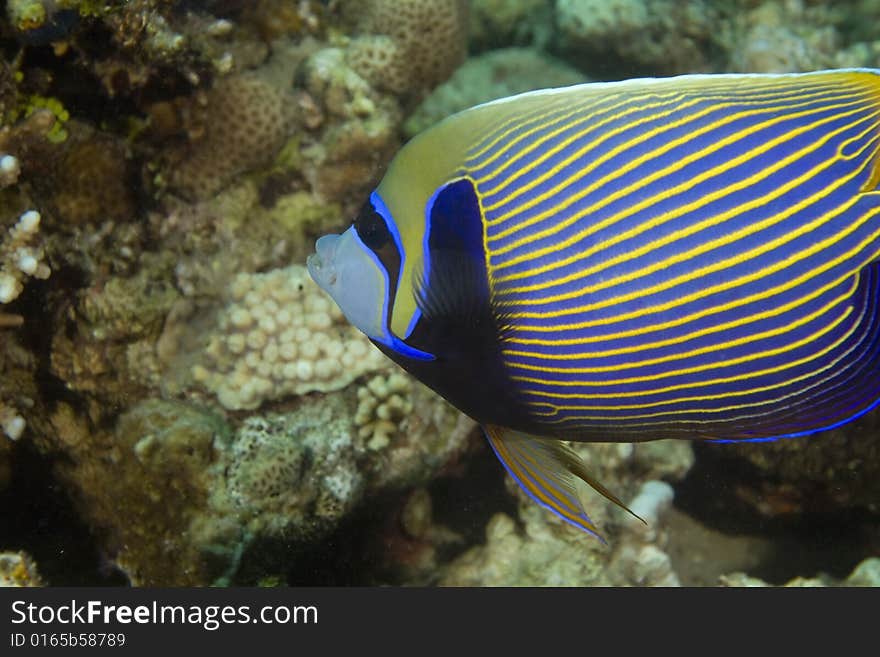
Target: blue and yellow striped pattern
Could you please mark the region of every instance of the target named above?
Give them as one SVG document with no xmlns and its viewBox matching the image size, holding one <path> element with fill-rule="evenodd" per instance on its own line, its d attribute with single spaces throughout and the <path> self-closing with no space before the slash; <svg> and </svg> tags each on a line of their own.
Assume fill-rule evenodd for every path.
<svg viewBox="0 0 880 657">
<path fill-rule="evenodd" d="M 558 516 L 564 521 L 593 535 L 605 542 L 595 525 L 585 512 L 576 490 L 577 477 L 566 469 L 559 467 L 558 452 L 568 449 L 556 441 L 542 441 L 528 440 L 494 426 L 488 425 L 484 427 L 489 444 L 507 471 L 532 500 Z M 619 504 L 619 500 L 612 498 Z"/>
<path fill-rule="evenodd" d="M 483 213 L 486 259 L 493 299 L 503 314 L 503 363 L 536 421 L 552 435 L 585 439 L 624 440 L 691 436 L 726 439 L 758 439 L 807 433 L 836 425 L 867 411 L 880 400 L 880 195 L 877 191 L 880 141 L 880 76 L 871 71 L 837 71 L 789 76 L 704 76 L 579 87 L 506 101 L 502 119 L 472 146 L 460 174 L 475 182 Z"/>
</svg>

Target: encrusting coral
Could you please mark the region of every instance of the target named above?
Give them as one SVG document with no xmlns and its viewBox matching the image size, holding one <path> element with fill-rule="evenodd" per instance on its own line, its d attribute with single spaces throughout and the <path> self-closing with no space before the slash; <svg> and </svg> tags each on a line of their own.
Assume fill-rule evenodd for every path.
<svg viewBox="0 0 880 657">
<path fill-rule="evenodd" d="M 320 198 L 345 204 L 349 212 L 355 212 L 360 200 L 377 181 L 377 176 L 400 145 L 398 128 L 402 115 L 397 99 L 375 89 L 346 62 L 345 50 L 331 47 L 319 50 L 305 60 L 298 75 L 301 85 L 298 97 L 309 138 L 301 150 L 303 175 Z"/>
<path fill-rule="evenodd" d="M 799 576 L 792 579 L 784 584 L 785 587 L 832 587 L 836 586 L 851 587 L 880 587 L 880 557 L 870 557 L 857 564 L 845 579 L 839 581 L 823 573 L 810 577 Z M 720 585 L 730 587 L 767 587 L 772 585 L 760 579 L 741 572 L 735 572 L 724 575 L 720 578 Z"/>
</svg>

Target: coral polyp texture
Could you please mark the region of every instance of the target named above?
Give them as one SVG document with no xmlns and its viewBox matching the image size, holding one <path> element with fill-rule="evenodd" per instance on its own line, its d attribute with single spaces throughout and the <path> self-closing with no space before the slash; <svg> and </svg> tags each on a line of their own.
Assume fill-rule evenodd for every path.
<svg viewBox="0 0 880 657">
<path fill-rule="evenodd" d="M 26 426 L 26 422 L 13 407 L 7 405 L 0 401 L 0 428 L 10 440 L 18 440 L 22 435 Z"/>
<path fill-rule="evenodd" d="M 54 197 L 54 204 L 61 217 L 67 222 L 78 224 L 109 219 L 120 221 L 130 220 L 134 212 L 127 172 L 128 165 L 122 147 L 112 139 L 92 137 L 71 145 L 60 163 L 56 178 L 58 189 Z"/>
<path fill-rule="evenodd" d="M 467 3 L 460 0 L 370 0 L 359 5 L 355 11 L 360 12 L 359 31 L 363 33 L 354 38 L 348 52 L 348 57 L 352 67 L 372 83 L 395 93 L 411 92 L 417 95 L 428 91 L 451 75 L 455 68 L 463 62 L 466 52 Z"/>
<path fill-rule="evenodd" d="M 395 371 L 387 376 L 379 375 L 373 377 L 363 386 L 358 389 L 358 407 L 354 419 L 358 429 L 359 437 L 368 438 L 367 446 L 372 449 L 382 449 L 390 443 L 391 437 L 398 429 L 402 420 L 412 412 L 413 406 L 410 397 L 412 382 L 408 376 Z"/>
<path fill-rule="evenodd" d="M 255 409 L 264 401 L 317 391 L 326 392 L 343 388 L 361 375 L 387 366 L 387 360 L 365 337 L 345 320 L 338 308 L 313 282 L 303 266 L 295 265 L 261 274 L 238 274 L 229 287 L 229 303 L 221 312 L 206 351 L 210 362 L 195 367 L 193 373 L 196 379 L 216 394 L 219 402 L 227 409 Z"/>
<path fill-rule="evenodd" d="M 176 163 L 170 177 L 171 186 L 189 198 L 196 199 L 209 198 L 242 174 L 270 163 L 291 131 L 293 125 L 290 100 L 270 83 L 253 74 L 242 74 L 221 79 L 205 97 L 202 108 L 197 100 L 193 111 L 203 113 L 202 123 L 195 134 L 190 134 L 190 141 L 180 162 Z"/>
</svg>

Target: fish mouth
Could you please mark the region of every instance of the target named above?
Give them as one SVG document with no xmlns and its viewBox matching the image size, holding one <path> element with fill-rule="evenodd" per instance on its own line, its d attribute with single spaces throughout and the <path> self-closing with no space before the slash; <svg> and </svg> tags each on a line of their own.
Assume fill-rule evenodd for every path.
<svg viewBox="0 0 880 657">
<path fill-rule="evenodd" d="M 335 234 L 329 234 L 319 238 L 315 245 L 316 253 L 309 255 L 306 262 L 307 268 L 311 276 L 319 286 L 326 290 L 336 284 L 337 273 L 334 264 L 337 246 L 340 236 Z"/>
</svg>

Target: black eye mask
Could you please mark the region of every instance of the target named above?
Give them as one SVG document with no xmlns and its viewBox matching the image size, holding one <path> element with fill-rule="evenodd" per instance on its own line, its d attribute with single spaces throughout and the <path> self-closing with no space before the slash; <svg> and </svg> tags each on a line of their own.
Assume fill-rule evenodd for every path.
<svg viewBox="0 0 880 657">
<path fill-rule="evenodd" d="M 388 244 L 392 242 L 393 238 L 384 219 L 375 209 L 371 203 L 367 201 L 360 211 L 354 222 L 354 226 L 357 233 L 364 245 L 374 251 L 378 251 Z"/>
</svg>

